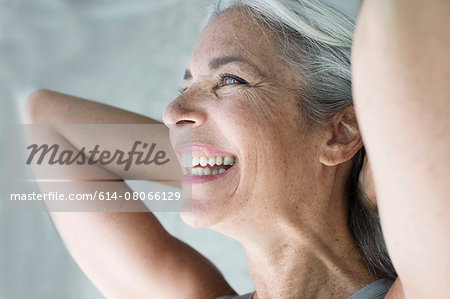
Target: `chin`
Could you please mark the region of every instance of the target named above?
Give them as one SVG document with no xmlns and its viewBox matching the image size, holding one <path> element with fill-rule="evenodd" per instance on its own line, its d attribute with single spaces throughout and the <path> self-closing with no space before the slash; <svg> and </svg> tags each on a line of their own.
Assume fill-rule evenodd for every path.
<svg viewBox="0 0 450 299">
<path fill-rule="evenodd" d="M 225 213 L 223 208 L 220 208 L 218 204 L 210 200 L 205 201 L 196 199 L 192 199 L 191 201 L 184 201 L 182 209 L 180 215 L 183 221 L 188 225 L 195 228 L 204 228 L 213 226 L 223 221 L 226 217 Z"/>
<path fill-rule="evenodd" d="M 235 192 L 236 188 L 225 188 L 217 182 L 210 182 L 206 183 L 194 184 L 187 183 L 183 183 L 183 201 L 180 215 L 183 221 L 188 225 L 192 227 L 199 228 L 211 227 L 226 221 L 234 210 L 235 206 L 233 203 L 237 198 Z M 237 185 L 237 181 L 233 181 L 234 185 Z"/>
</svg>

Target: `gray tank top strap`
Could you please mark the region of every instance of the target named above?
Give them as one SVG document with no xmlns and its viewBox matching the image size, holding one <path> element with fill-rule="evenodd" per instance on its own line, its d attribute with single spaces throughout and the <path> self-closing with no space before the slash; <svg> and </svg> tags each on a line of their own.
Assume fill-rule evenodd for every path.
<svg viewBox="0 0 450 299">
<path fill-rule="evenodd" d="M 346 299 L 383 299 L 391 287 L 393 283 L 393 281 L 386 279 L 381 279 L 373 282 L 359 290 L 355 293 Z M 253 293 L 249 293 L 242 295 L 238 296 L 234 295 L 222 296 L 216 299 L 252 299 Z"/>
</svg>

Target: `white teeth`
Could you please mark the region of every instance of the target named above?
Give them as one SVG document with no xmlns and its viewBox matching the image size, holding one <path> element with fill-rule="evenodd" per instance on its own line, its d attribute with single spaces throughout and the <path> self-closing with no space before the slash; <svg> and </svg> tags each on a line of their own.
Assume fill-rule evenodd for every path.
<svg viewBox="0 0 450 299">
<path fill-rule="evenodd" d="M 213 175 L 221 174 L 227 170 L 223 168 L 217 169 L 212 169 L 208 167 L 224 165 L 231 166 L 237 163 L 238 159 L 230 155 L 224 156 L 216 155 L 210 155 L 206 152 L 204 152 L 199 155 L 183 155 L 181 161 L 183 166 L 190 168 L 190 174 L 194 176 Z M 192 161 L 188 161 L 190 157 Z M 203 167 L 195 167 L 199 165 Z"/>
<path fill-rule="evenodd" d="M 198 156 L 192 156 L 192 165 L 193 167 L 198 165 L 200 163 L 199 158 Z"/>
<path fill-rule="evenodd" d="M 203 167 L 207 165 L 208 163 L 208 158 L 206 156 L 202 155 L 199 160 L 201 166 L 203 166 Z"/>
<path fill-rule="evenodd" d="M 191 175 L 195 176 L 214 175 L 220 174 L 226 171 L 227 170 L 223 168 L 217 169 L 213 169 L 212 171 L 209 167 L 203 168 L 200 167 L 190 168 Z"/>
<path fill-rule="evenodd" d="M 214 166 L 216 162 L 216 157 L 213 155 L 209 157 L 208 163 L 210 166 Z"/>
<path fill-rule="evenodd" d="M 223 165 L 233 165 L 234 163 L 234 158 L 230 156 L 227 156 L 224 158 Z"/>
<path fill-rule="evenodd" d="M 194 155 L 192 157 L 192 161 L 191 165 L 188 165 L 190 161 L 186 161 L 190 158 L 183 156 L 182 159 L 182 165 L 185 167 L 190 167 L 190 166 L 194 167 L 200 165 L 203 167 L 207 166 L 207 165 L 211 166 L 218 165 L 218 166 L 223 165 L 233 166 L 238 160 L 229 155 L 224 157 L 222 156 L 218 156 L 212 155 L 208 157 L 206 153 L 204 153 L 200 156 Z"/>
</svg>

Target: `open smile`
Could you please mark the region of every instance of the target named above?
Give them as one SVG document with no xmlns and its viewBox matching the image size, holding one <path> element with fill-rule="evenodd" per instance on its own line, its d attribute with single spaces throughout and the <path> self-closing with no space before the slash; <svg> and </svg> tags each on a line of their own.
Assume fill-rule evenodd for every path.
<svg viewBox="0 0 450 299">
<path fill-rule="evenodd" d="M 182 182 L 205 182 L 220 178 L 227 174 L 230 170 L 238 161 L 237 156 L 211 147 L 202 145 L 195 144 L 190 148 L 181 152 L 181 160 L 185 176 Z"/>
</svg>

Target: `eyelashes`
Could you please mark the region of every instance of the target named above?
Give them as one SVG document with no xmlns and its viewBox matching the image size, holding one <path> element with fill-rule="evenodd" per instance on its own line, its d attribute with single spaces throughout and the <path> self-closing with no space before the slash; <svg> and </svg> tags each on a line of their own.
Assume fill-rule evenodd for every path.
<svg viewBox="0 0 450 299">
<path fill-rule="evenodd" d="M 218 76 L 220 77 L 219 85 L 220 87 L 229 85 L 238 84 L 247 84 L 249 83 L 245 80 L 235 75 L 226 73 L 222 73 Z"/>
<path fill-rule="evenodd" d="M 216 90 L 222 87 L 239 84 L 249 85 L 249 83 L 244 79 L 235 75 L 227 73 L 220 73 L 219 76 L 217 84 L 214 90 Z M 178 89 L 179 95 L 183 94 L 187 89 L 185 86 L 184 88 L 180 88 Z"/>
</svg>

